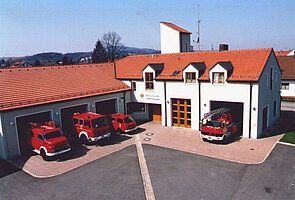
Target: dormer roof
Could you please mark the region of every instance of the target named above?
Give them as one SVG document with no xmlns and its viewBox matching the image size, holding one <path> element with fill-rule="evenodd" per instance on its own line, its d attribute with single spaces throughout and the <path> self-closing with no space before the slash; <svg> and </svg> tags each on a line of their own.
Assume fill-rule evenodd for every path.
<svg viewBox="0 0 295 200">
<path fill-rule="evenodd" d="M 211 51 L 193 52 L 179 53 L 163 54 L 147 55 L 129 56 L 120 60 L 116 61 L 117 77 L 119 79 L 142 79 L 142 70 L 150 63 L 164 63 L 164 68 L 160 75 L 155 79 L 178 80 L 183 80 L 183 70 L 191 63 L 204 63 L 207 68 L 203 74 L 199 78 L 199 80 L 209 80 L 209 70 L 217 63 L 221 63 L 225 67 L 229 69 L 232 67 L 225 62 L 230 62 L 234 69 L 227 81 L 258 81 L 269 57 L 273 51 L 271 47 L 267 49 L 234 50 L 218 52 L 220 51 Z M 172 77 L 173 71 L 181 71 L 178 75 Z"/>
<path fill-rule="evenodd" d="M 192 66 L 197 70 L 205 70 L 206 68 L 206 66 L 204 62 L 191 62 L 193 63 L 189 63 L 185 68 L 187 68 L 190 64 Z"/>
</svg>

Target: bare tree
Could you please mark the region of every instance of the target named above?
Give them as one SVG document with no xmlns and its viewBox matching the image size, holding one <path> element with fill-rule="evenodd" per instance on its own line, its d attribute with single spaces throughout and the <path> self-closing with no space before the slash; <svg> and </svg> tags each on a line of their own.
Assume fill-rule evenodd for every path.
<svg viewBox="0 0 295 200">
<path fill-rule="evenodd" d="M 123 45 L 122 41 L 121 43 L 121 38 L 119 34 L 115 32 L 104 33 L 102 40 L 102 43 L 106 50 L 107 54 L 107 56 L 108 60 L 113 61 L 116 59 L 120 59 L 123 55 L 125 48 Z"/>
</svg>

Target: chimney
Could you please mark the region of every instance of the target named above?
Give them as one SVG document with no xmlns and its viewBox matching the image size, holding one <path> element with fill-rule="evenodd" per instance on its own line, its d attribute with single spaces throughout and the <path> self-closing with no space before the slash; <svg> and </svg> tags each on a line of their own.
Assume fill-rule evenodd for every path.
<svg viewBox="0 0 295 200">
<path fill-rule="evenodd" d="M 229 49 L 229 45 L 227 44 L 219 44 L 219 51 L 228 51 Z"/>
</svg>

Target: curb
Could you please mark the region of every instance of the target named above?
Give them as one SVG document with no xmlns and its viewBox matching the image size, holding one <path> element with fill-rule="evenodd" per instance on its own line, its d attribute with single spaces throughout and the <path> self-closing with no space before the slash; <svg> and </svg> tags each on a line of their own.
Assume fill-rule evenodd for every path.
<svg viewBox="0 0 295 200">
<path fill-rule="evenodd" d="M 290 146 L 294 146 L 295 148 L 295 144 L 288 143 L 284 142 L 280 142 L 280 141 L 277 143 L 284 145 Z"/>
</svg>

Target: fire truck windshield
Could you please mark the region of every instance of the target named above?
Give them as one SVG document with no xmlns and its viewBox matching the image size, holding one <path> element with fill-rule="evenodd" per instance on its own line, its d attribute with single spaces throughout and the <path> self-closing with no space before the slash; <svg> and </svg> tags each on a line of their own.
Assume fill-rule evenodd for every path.
<svg viewBox="0 0 295 200">
<path fill-rule="evenodd" d="M 61 137 L 62 136 L 62 132 L 60 130 L 58 131 L 50 132 L 45 134 L 44 136 L 45 140 L 53 139 L 54 138 Z"/>
<path fill-rule="evenodd" d="M 102 118 L 98 118 L 91 120 L 92 126 L 93 128 L 97 128 L 108 125 L 108 121 L 106 117 L 100 117 Z"/>
<path fill-rule="evenodd" d="M 134 121 L 134 120 L 131 116 L 129 117 L 125 117 L 124 119 L 125 123 L 130 123 Z"/>
</svg>

